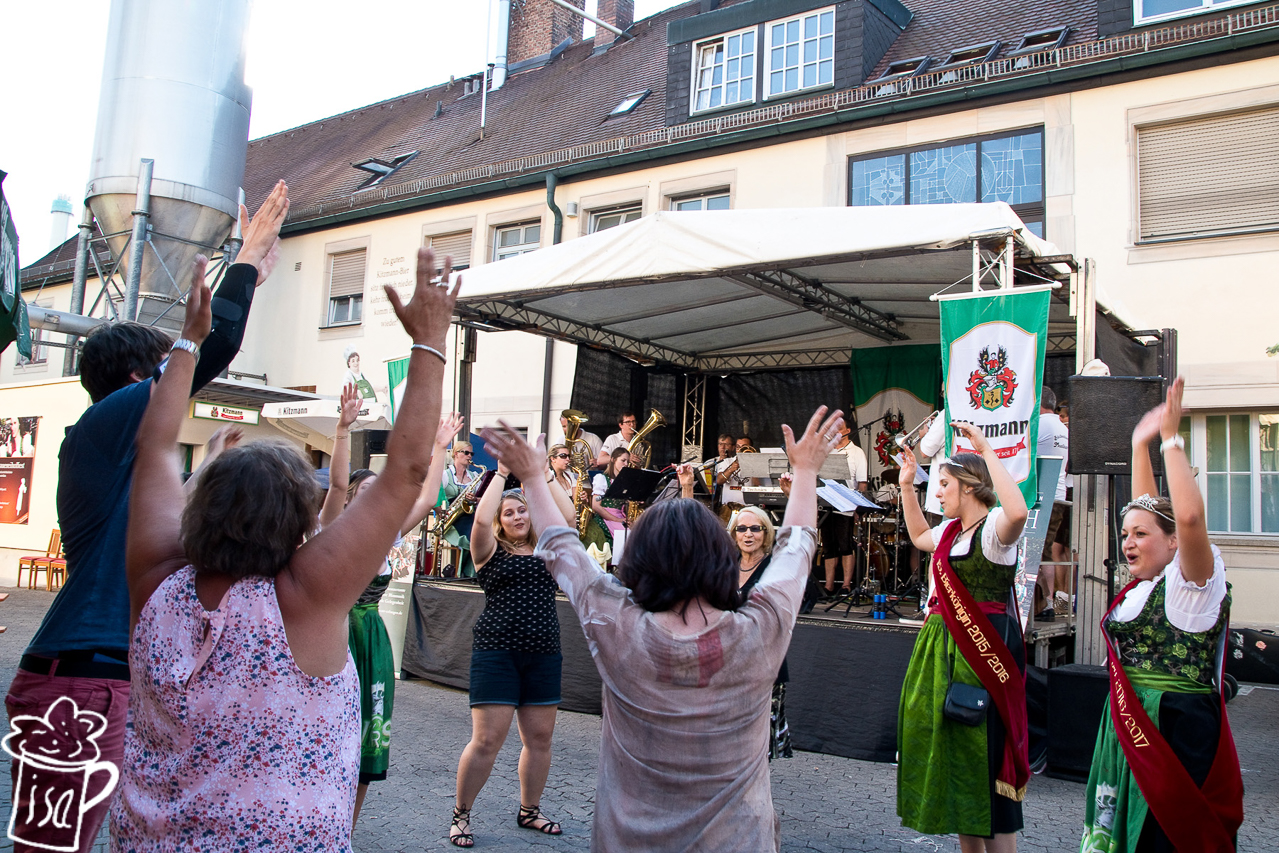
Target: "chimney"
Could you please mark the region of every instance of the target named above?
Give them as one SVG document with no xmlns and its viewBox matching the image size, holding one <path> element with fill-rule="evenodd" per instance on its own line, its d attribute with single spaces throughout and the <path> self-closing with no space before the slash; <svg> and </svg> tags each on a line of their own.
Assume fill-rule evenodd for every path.
<svg viewBox="0 0 1279 853">
<path fill-rule="evenodd" d="M 511 65 L 548 54 L 565 39 L 581 40 L 583 31 L 583 18 L 547 0 L 516 0 L 511 3 L 509 31 L 507 46 L 507 62 Z M 571 4 L 584 9 L 585 0 L 568 0 Z"/>
<path fill-rule="evenodd" d="M 52 221 L 49 251 L 53 250 L 66 241 L 73 213 L 69 195 L 59 195 L 53 202 L 51 210 Z"/>
<path fill-rule="evenodd" d="M 598 0 L 598 10 L 596 15 L 599 19 L 624 31 L 629 29 L 634 22 L 634 0 Z M 598 27 L 593 41 L 597 47 L 613 43 L 616 37 L 613 33 Z"/>
</svg>

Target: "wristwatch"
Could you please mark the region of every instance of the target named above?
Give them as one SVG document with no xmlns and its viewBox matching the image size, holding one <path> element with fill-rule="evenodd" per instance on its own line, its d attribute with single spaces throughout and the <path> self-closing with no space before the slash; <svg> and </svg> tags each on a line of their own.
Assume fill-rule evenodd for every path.
<svg viewBox="0 0 1279 853">
<path fill-rule="evenodd" d="M 197 362 L 200 357 L 200 349 L 198 345 L 189 339 L 179 338 L 172 344 L 171 351 L 180 349 L 185 351 L 192 355 Z"/>
<path fill-rule="evenodd" d="M 1166 453 L 1170 448 L 1184 449 L 1185 444 L 1184 439 L 1180 434 L 1176 434 L 1171 437 L 1161 442 L 1159 448 L 1161 453 Z"/>
</svg>

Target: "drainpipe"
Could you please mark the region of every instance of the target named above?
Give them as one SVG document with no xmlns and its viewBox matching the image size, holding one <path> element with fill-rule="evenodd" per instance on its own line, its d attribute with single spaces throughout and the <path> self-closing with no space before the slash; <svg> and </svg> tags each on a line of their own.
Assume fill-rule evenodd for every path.
<svg viewBox="0 0 1279 853">
<path fill-rule="evenodd" d="M 551 407 L 551 389 L 553 366 L 554 340 L 548 336 L 545 345 L 543 389 L 542 400 L 542 430 L 548 437 L 549 442 Z M 556 203 L 555 195 L 558 184 L 558 176 L 552 172 L 546 176 L 547 196 L 547 205 L 553 214 L 554 220 L 552 236 L 552 246 L 561 243 L 563 228 L 563 212 Z"/>
<path fill-rule="evenodd" d="M 497 0 L 497 27 L 495 43 L 495 52 L 492 77 L 490 85 L 491 90 L 496 91 L 504 85 L 507 77 L 508 53 L 508 44 L 510 29 L 511 0 Z"/>
</svg>

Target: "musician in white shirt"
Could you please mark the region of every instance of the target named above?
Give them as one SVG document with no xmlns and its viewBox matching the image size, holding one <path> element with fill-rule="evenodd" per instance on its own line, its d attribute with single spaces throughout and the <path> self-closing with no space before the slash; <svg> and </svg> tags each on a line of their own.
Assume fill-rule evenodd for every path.
<svg viewBox="0 0 1279 853">
<path fill-rule="evenodd" d="M 637 432 L 637 415 L 632 411 L 627 410 L 623 412 L 619 421 L 619 431 L 607 437 L 597 454 L 596 465 L 601 468 L 609 466 L 613 452 L 619 448 L 629 448 L 629 444 Z"/>
<path fill-rule="evenodd" d="M 850 591 L 854 571 L 856 518 L 831 512 L 822 524 L 821 531 L 825 571 L 824 591 L 829 595 L 834 593 L 834 583 L 837 565 L 841 576 L 841 594 Z M 829 456 L 833 459 L 843 455 L 848 465 L 849 477 L 844 481 L 847 487 L 864 493 L 867 489 L 867 456 L 859 446 L 851 441 L 851 431 L 848 426 L 843 426 L 840 442 Z"/>
</svg>

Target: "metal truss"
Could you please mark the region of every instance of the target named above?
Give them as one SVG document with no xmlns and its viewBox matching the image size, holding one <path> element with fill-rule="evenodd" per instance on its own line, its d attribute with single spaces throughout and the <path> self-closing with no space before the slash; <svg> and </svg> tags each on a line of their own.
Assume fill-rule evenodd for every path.
<svg viewBox="0 0 1279 853">
<path fill-rule="evenodd" d="M 898 323 L 893 315 L 868 307 L 857 298 L 845 296 L 826 287 L 819 281 L 785 269 L 767 271 L 734 273 L 724 277 L 845 326 L 884 341 L 906 340 L 907 336 L 897 328 Z"/>
<path fill-rule="evenodd" d="M 707 374 L 695 373 L 686 376 L 681 435 L 681 444 L 683 448 L 694 447 L 698 448 L 699 457 L 703 446 L 706 406 Z"/>
<path fill-rule="evenodd" d="M 1071 333 L 1049 334 L 1047 338 L 1046 354 L 1067 354 L 1076 352 L 1078 338 L 1077 333 Z"/>
</svg>

